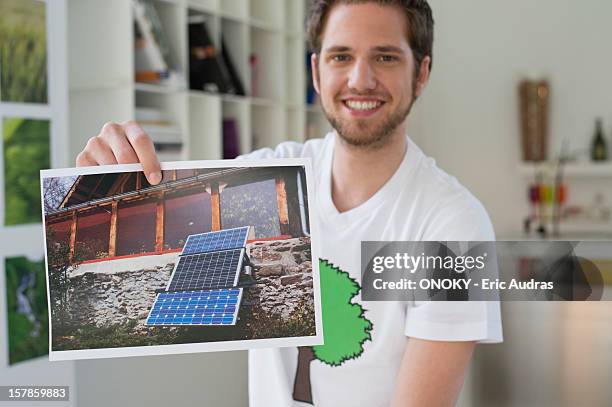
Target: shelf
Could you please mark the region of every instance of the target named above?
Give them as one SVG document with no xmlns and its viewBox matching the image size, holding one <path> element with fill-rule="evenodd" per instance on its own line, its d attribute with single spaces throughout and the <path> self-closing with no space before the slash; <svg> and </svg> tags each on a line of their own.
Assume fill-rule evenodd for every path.
<svg viewBox="0 0 612 407">
<path fill-rule="evenodd" d="M 258 97 L 252 97 L 254 98 L 249 98 L 251 103 L 256 106 L 271 107 L 277 107 L 281 105 L 280 103 L 270 99 Z"/>
<path fill-rule="evenodd" d="M 185 90 L 185 88 L 176 86 L 169 86 L 153 84 L 143 83 L 134 83 L 134 87 L 135 91 L 161 94 L 165 94 L 179 92 Z"/>
<path fill-rule="evenodd" d="M 559 227 L 561 234 L 578 235 L 596 234 L 597 235 L 607 235 L 612 237 L 612 221 L 603 221 L 599 222 L 592 220 L 573 220 L 569 221 L 564 221 L 560 222 Z"/>
<path fill-rule="evenodd" d="M 100 9 L 95 2 L 69 2 L 68 32 L 71 67 L 69 74 L 71 96 L 70 113 L 71 155 L 77 155 L 91 134 L 97 134 L 104 123 L 110 121 L 118 122 L 133 119 L 138 106 L 158 109 L 181 130 L 185 158 L 200 159 L 221 159 L 223 148 L 223 119 L 236 120 L 242 154 L 259 147 L 273 147 L 285 140 L 303 141 L 309 137 L 322 137 L 330 128 L 319 107 L 306 105 L 306 38 L 303 25 L 309 0 L 152 0 L 170 47 L 169 66 L 176 74 L 176 81 L 160 84 L 134 82 L 133 27 L 131 1 L 114 1 L 110 9 Z M 202 91 L 189 89 L 189 58 L 188 23 L 190 16 L 204 16 L 212 41 L 220 54 L 223 45 L 248 96 Z M 107 22 L 117 15 L 115 28 L 109 32 Z M 107 65 L 104 55 L 113 54 L 115 64 Z"/>
<path fill-rule="evenodd" d="M 595 163 L 591 162 L 577 162 L 573 163 L 568 163 L 563 166 L 563 173 L 564 177 L 608 177 L 612 178 L 612 162 Z M 556 163 L 547 162 L 545 163 L 521 163 L 519 166 L 519 173 L 524 176 L 533 176 L 539 172 L 545 172 L 550 174 L 554 174 L 556 167 Z"/>
</svg>

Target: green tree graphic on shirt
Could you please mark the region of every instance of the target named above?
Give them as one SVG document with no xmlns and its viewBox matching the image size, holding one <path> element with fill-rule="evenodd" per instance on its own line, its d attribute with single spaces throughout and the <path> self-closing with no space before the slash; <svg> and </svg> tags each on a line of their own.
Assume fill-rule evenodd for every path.
<svg viewBox="0 0 612 407">
<path fill-rule="evenodd" d="M 298 365 L 295 379 L 293 396 L 294 400 L 313 404 L 312 398 L 310 376 L 310 363 L 315 359 L 334 367 L 339 366 L 347 360 L 359 357 L 363 352 L 363 346 L 366 341 L 371 339 L 372 323 L 364 317 L 364 310 L 361 305 L 351 302 L 360 289 L 359 284 L 346 273 L 325 260 L 319 262 L 321 294 L 322 312 L 324 332 L 324 345 L 319 345 L 312 347 L 300 347 L 298 354 Z"/>
</svg>

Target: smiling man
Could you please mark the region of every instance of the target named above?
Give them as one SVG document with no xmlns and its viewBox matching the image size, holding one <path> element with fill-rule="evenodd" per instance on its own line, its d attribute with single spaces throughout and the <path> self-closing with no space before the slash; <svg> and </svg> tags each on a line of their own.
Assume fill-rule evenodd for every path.
<svg viewBox="0 0 612 407">
<path fill-rule="evenodd" d="M 309 22 L 309 37 L 313 52 L 311 62 L 315 87 L 320 96 L 322 107 L 334 130 L 323 138 L 303 143 L 284 142 L 274 150 L 266 149 L 250 153 L 249 158 L 312 157 L 315 170 L 316 199 L 312 214 L 321 234 L 320 255 L 330 264 L 346 273 L 360 285 L 360 243 L 366 240 L 494 240 L 494 234 L 488 215 L 480 203 L 452 177 L 443 172 L 406 136 L 407 118 L 414 102 L 422 93 L 428 81 L 432 62 L 433 20 L 430 8 L 425 0 L 315 0 Z M 361 306 L 370 325 L 361 349 L 339 363 L 329 364 L 316 360 L 309 362 L 310 387 L 304 391 L 296 377 L 298 349 L 260 349 L 249 352 L 249 393 L 252 406 L 286 406 L 312 404 L 316 406 L 451 406 L 456 402 L 476 342 L 502 341 L 499 304 L 482 302 L 445 303 L 363 302 L 358 295 L 350 301 Z M 133 121 L 122 124 L 108 123 L 77 157 L 77 165 L 87 165 L 141 162 L 150 181 L 155 184 L 160 178 L 159 167 L 150 138 Z"/>
</svg>

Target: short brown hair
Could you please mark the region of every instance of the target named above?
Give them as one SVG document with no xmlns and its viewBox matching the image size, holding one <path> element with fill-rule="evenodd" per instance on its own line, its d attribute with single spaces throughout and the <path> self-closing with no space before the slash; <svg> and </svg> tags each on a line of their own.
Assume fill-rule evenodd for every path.
<svg viewBox="0 0 612 407">
<path fill-rule="evenodd" d="M 338 4 L 358 4 L 371 2 L 381 5 L 399 6 L 404 10 L 406 17 L 408 36 L 408 42 L 412 50 L 415 61 L 415 74 L 418 74 L 422 60 L 427 56 L 433 59 L 433 39 L 434 35 L 433 31 L 434 23 L 431 8 L 426 0 L 313 0 L 308 21 L 307 31 L 310 49 L 318 55 L 321 51 L 321 37 L 325 22 L 332 7 Z"/>
</svg>

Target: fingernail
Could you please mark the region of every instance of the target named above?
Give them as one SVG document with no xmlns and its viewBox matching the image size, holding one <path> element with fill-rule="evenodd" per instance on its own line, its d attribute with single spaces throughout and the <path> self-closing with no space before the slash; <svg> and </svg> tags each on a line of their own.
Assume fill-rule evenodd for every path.
<svg viewBox="0 0 612 407">
<path fill-rule="evenodd" d="M 161 174 L 158 172 L 152 172 L 154 173 L 150 173 L 148 177 L 150 183 L 154 185 L 158 184 L 161 180 Z"/>
</svg>

